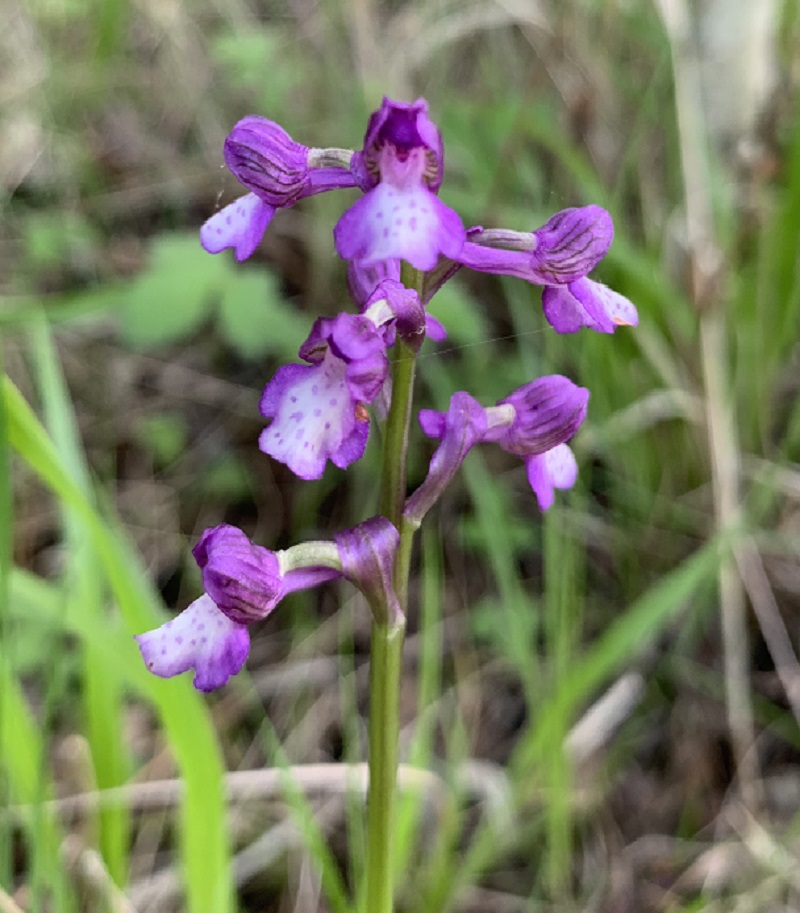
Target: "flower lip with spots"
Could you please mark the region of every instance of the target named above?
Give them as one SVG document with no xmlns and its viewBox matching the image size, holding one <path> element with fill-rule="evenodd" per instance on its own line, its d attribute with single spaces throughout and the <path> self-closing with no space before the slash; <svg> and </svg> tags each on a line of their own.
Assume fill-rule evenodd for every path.
<svg viewBox="0 0 800 913">
<path fill-rule="evenodd" d="M 286 465 L 301 479 L 316 479 L 321 477 L 328 459 L 342 470 L 363 455 L 369 431 L 369 419 L 364 404 L 372 402 L 381 390 L 388 374 L 385 334 L 364 315 L 340 314 L 337 318 L 317 320 L 310 335 L 300 350 L 300 356 L 312 364 L 282 366 L 266 386 L 261 401 L 261 415 L 272 420 L 259 439 L 259 449 Z"/>
<path fill-rule="evenodd" d="M 630 300 L 601 283 L 583 278 L 563 286 L 545 287 L 542 297 L 543 311 L 548 322 L 560 333 L 572 333 L 584 327 L 603 333 L 612 334 L 619 326 L 636 326 L 639 320 L 637 310 Z"/>
<path fill-rule="evenodd" d="M 250 192 L 225 207 L 206 221 L 200 230 L 201 244 L 212 255 L 233 247 L 237 261 L 244 261 L 253 254 L 277 210 L 295 205 L 300 199 L 331 190 L 356 187 L 357 182 L 348 164 L 353 152 L 346 150 L 314 150 L 295 142 L 281 126 L 263 117 L 249 116 L 238 122 L 225 140 L 223 151 L 226 164 L 232 173 Z M 326 152 L 331 162 L 341 158 L 341 164 L 315 165 L 313 161 L 325 159 Z"/>
<path fill-rule="evenodd" d="M 192 552 L 201 570 L 206 592 L 182 612 L 159 627 L 135 637 L 147 668 L 156 675 L 166 679 L 190 670 L 195 670 L 194 685 L 200 691 L 211 691 L 223 685 L 242 668 L 248 656 L 250 643 L 248 626 L 270 614 L 287 593 L 310 588 L 342 575 L 334 561 L 323 567 L 317 564 L 319 552 L 283 573 L 281 558 L 300 549 L 277 553 L 256 545 L 239 529 L 224 524 L 205 531 Z"/>
<path fill-rule="evenodd" d="M 228 205 L 206 221 L 200 231 L 201 244 L 206 251 L 213 254 L 219 253 L 228 248 L 233 248 L 237 262 L 242 262 L 251 256 L 259 244 L 276 211 L 275 207 L 266 203 L 252 192 Z"/>
<path fill-rule="evenodd" d="M 195 670 L 194 687 L 202 691 L 211 691 L 224 685 L 231 676 L 239 672 L 248 656 L 250 643 L 247 628 L 229 618 L 221 612 L 209 595 L 204 594 L 177 616 L 158 628 L 135 636 L 145 664 L 151 673 L 164 678 L 169 678 L 190 670 Z"/>
<path fill-rule="evenodd" d="M 440 134 L 427 115 L 427 106 L 422 99 L 410 105 L 394 102 L 385 98 L 379 111 L 374 113 L 368 126 L 363 152 L 356 155 L 374 186 L 341 217 L 334 230 L 336 250 L 343 259 L 356 261 L 365 268 L 387 260 L 400 259 L 423 271 L 433 269 L 440 255 L 455 259 L 463 246 L 467 234 L 459 216 L 440 201 L 436 195 L 443 176 L 443 155 Z"/>
</svg>

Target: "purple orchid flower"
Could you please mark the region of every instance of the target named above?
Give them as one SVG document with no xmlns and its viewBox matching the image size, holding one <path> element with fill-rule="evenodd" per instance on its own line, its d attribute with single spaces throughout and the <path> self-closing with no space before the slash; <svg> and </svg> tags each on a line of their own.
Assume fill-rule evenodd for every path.
<svg viewBox="0 0 800 913">
<path fill-rule="evenodd" d="M 341 314 L 332 319 L 318 318 L 299 354 L 309 365 L 288 365 L 280 368 L 264 390 L 261 402 L 261 415 L 273 421 L 260 435 L 259 446 L 262 451 L 287 465 L 299 477 L 307 480 L 321 478 L 328 459 L 342 470 L 364 454 L 369 430 L 369 416 L 364 405 L 372 402 L 380 391 L 388 375 L 387 345 L 383 327 L 378 327 L 365 315 Z"/>
<path fill-rule="evenodd" d="M 489 408 L 482 407 L 473 397 L 462 391 L 453 395 L 447 413 L 421 409 L 418 419 L 425 434 L 441 442 L 431 461 L 428 476 L 407 501 L 404 516 L 407 521 L 418 524 L 449 483 L 472 447 L 479 442 L 496 442 L 506 451 L 521 457 L 525 462 L 529 481 L 543 510 L 552 504 L 552 487 L 568 487 L 576 481 L 562 467 L 569 459 L 558 448 L 574 435 L 585 418 L 589 392 L 560 375 L 550 375 L 530 382 Z M 556 450 L 557 454 L 544 464 L 540 464 L 540 457 Z M 549 502 L 547 495 L 547 485 L 551 486 Z"/>
<path fill-rule="evenodd" d="M 384 517 L 375 517 L 337 535 L 335 543 L 312 541 L 278 553 L 253 544 L 240 529 L 225 525 L 206 530 L 193 550 L 193 554 L 202 572 L 205 593 L 177 616 L 158 628 L 135 637 L 146 666 L 154 674 L 166 679 L 194 669 L 193 687 L 201 691 L 210 691 L 222 686 L 243 667 L 250 649 L 249 625 L 268 616 L 286 594 L 313 587 L 342 575 L 351 580 L 365 593 L 374 611 L 393 617 L 401 610 L 392 588 L 391 571 L 399 539 L 396 529 Z"/>
<path fill-rule="evenodd" d="M 443 153 L 440 133 L 427 116 L 427 104 L 422 98 L 409 105 L 384 98 L 380 109 L 370 117 L 362 152 L 355 155 L 352 169 L 361 175 L 361 184 L 373 184 L 365 196 L 344 213 L 333 231 L 337 251 L 343 259 L 356 261 L 365 268 L 387 260 L 403 259 L 419 270 L 433 269 L 440 254 L 456 260 L 467 235 L 459 216 L 436 197 L 443 176 Z"/>
<path fill-rule="evenodd" d="M 314 567 L 282 572 L 279 554 L 253 544 L 238 528 L 222 525 L 205 531 L 192 552 L 201 570 L 205 593 L 177 616 L 156 629 L 136 636 L 142 656 L 149 670 L 160 677 L 171 677 L 190 670 L 195 670 L 194 687 L 202 691 L 210 691 L 222 686 L 241 669 L 249 653 L 250 641 L 247 625 L 267 617 L 287 593 L 311 587 L 340 575 L 336 570 L 326 567 Z"/>
<path fill-rule="evenodd" d="M 289 208 L 303 198 L 330 190 L 357 187 L 357 180 L 350 167 L 353 150 L 308 148 L 294 141 L 284 129 L 272 121 L 256 116 L 249 116 L 238 122 L 225 140 L 223 152 L 226 164 L 233 174 L 250 192 L 227 206 L 206 221 L 200 232 L 202 246 L 210 253 L 218 253 L 229 247 L 233 247 L 237 261 L 243 261 L 253 254 L 278 208 Z"/>
<path fill-rule="evenodd" d="M 459 264 L 479 271 L 516 276 L 543 287 L 543 308 L 546 319 L 560 333 L 572 333 L 584 326 L 599 332 L 613 333 L 617 326 L 638 324 L 636 308 L 627 298 L 586 277 L 607 252 L 613 239 L 613 223 L 607 211 L 595 205 L 568 209 L 555 214 L 545 225 L 529 234 L 500 230 L 471 230 L 457 260 Z"/>
</svg>

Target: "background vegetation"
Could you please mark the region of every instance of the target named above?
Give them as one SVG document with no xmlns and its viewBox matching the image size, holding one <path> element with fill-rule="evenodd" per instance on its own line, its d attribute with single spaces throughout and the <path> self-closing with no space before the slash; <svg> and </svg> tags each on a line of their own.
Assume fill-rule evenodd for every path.
<svg viewBox="0 0 800 913">
<path fill-rule="evenodd" d="M 375 450 L 347 475 L 330 468 L 321 482 L 302 485 L 257 451 L 259 392 L 280 362 L 293 358 L 315 315 L 341 310 L 347 292 L 330 233 L 348 195 L 316 197 L 277 217 L 257 255 L 243 267 L 199 249 L 197 227 L 238 189 L 220 164 L 224 134 L 245 113 L 269 115 L 305 144 L 360 147 L 366 117 L 383 95 L 426 98 L 446 140 L 444 199 L 469 223 L 533 229 L 559 208 L 596 201 L 613 212 L 617 239 L 597 276 L 637 302 L 641 326 L 609 336 L 555 337 L 541 317 L 538 291 L 517 281 L 460 273 L 432 303 L 451 335 L 420 359 L 423 403 L 443 407 L 454 390 L 467 387 L 488 404 L 537 373 L 558 370 L 591 389 L 590 420 L 577 439 L 581 484 L 542 519 L 519 465 L 499 452 L 473 452 L 459 483 L 431 517 L 418 554 L 402 711 L 403 806 L 397 844 L 401 911 L 766 911 L 798 909 L 798 646 L 800 499 L 798 380 L 800 127 L 795 98 L 798 4 L 770 4 L 775 27 L 754 53 L 713 71 L 728 31 L 747 43 L 733 4 L 702 4 L 687 39 L 679 2 L 636 0 L 504 3 L 223 0 L 4 0 L 0 123 L 0 352 L 6 371 L 0 425 L 0 911 L 358 911 L 361 892 L 368 613 L 346 588 L 293 597 L 257 630 L 248 672 L 208 699 L 187 682 L 148 678 L 132 638 L 200 593 L 190 548 L 205 527 L 231 521 L 273 549 L 333 530 L 374 513 Z M 431 448 L 420 440 L 412 476 L 421 479 Z"/>
</svg>

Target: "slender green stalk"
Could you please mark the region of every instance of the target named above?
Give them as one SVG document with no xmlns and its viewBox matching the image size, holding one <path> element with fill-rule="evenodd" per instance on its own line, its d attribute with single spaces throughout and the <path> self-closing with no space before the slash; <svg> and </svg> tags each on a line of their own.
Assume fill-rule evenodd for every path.
<svg viewBox="0 0 800 913">
<path fill-rule="evenodd" d="M 370 913 L 390 913 L 393 909 L 393 846 L 398 755 L 398 735 L 399 729 L 398 702 L 405 625 L 403 621 L 394 625 L 373 624 L 370 661 L 369 782 L 367 836 L 367 899 L 366 910 Z"/>
<path fill-rule="evenodd" d="M 394 569 L 394 585 L 402 611 L 400 617 L 388 617 L 386 623 L 374 622 L 372 627 L 370 665 L 369 775 L 367 837 L 367 910 L 371 913 L 393 913 L 393 840 L 394 836 L 398 755 L 399 713 L 398 709 L 410 561 L 414 529 L 401 522 L 406 492 L 406 463 L 415 371 L 415 352 L 399 338 L 392 373 L 392 401 L 385 429 L 380 502 L 381 512 L 397 527 L 401 538 Z M 406 287 L 421 291 L 422 275 L 403 263 L 401 278 Z"/>
<path fill-rule="evenodd" d="M 399 529 L 406 492 L 406 459 L 408 440 L 408 432 L 412 406 L 415 371 L 415 356 L 412 350 L 399 338 L 395 347 L 397 355 L 392 367 L 392 400 L 385 430 L 381 487 L 380 511 Z"/>
</svg>

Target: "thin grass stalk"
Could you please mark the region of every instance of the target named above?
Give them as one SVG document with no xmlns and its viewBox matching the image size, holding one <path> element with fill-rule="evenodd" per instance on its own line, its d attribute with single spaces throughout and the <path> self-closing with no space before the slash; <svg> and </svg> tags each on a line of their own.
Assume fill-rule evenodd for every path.
<svg viewBox="0 0 800 913">
<path fill-rule="evenodd" d="M 10 604 L 10 581 L 13 558 L 12 531 L 13 527 L 13 497 L 11 485 L 11 462 L 8 438 L 5 404 L 0 399 L 0 683 L 11 678 L 10 642 L 8 624 L 8 615 Z M 0 825 L 0 884 L 10 884 L 12 873 L 12 853 L 13 835 L 10 823 L 4 818 Z M 7 808 L 10 803 L 10 778 L 5 765 L 9 747 L 5 743 L 6 726 L 3 718 L 4 702 L 0 700 L 0 800 L 0 807 Z M 0 337 L 0 370 L 3 370 L 3 345 Z"/>
<path fill-rule="evenodd" d="M 689 13 L 685 0 L 656 0 L 671 45 L 679 142 L 684 188 L 685 223 L 690 275 L 690 296 L 699 315 L 700 343 L 709 452 L 712 475 L 715 529 L 722 531 L 738 527 L 741 520 L 740 491 L 741 459 L 737 428 L 731 401 L 732 382 L 728 368 L 728 331 L 719 248 L 716 238 L 710 194 L 711 183 L 707 152 L 708 138 L 701 106 L 700 62 L 692 44 Z M 753 808 L 757 801 L 758 764 L 754 751 L 754 724 L 749 682 L 749 640 L 746 622 L 746 605 L 743 585 L 731 556 L 726 556 L 720 563 L 718 581 L 721 615 L 727 717 L 742 797 Z"/>
</svg>

